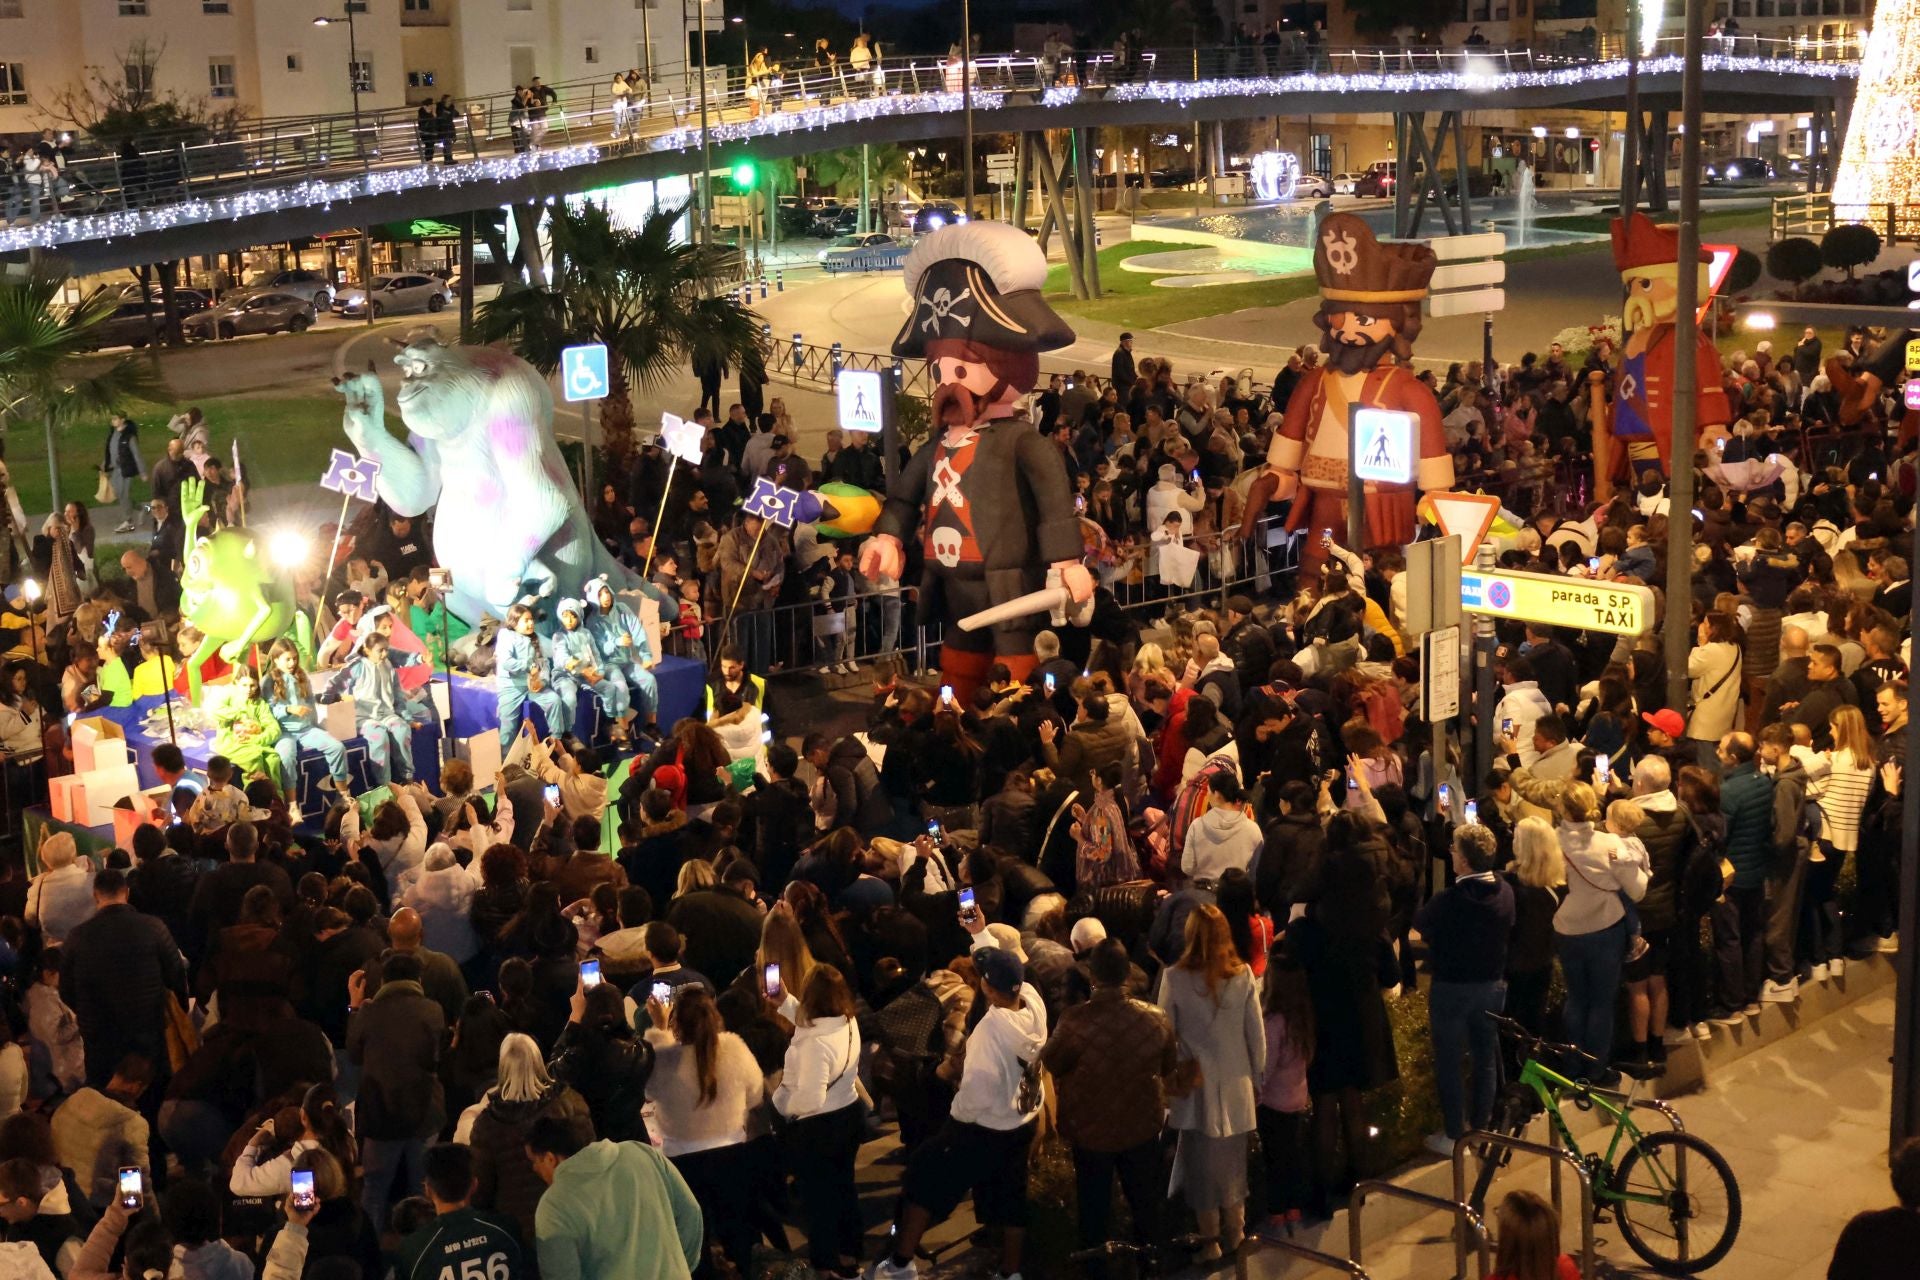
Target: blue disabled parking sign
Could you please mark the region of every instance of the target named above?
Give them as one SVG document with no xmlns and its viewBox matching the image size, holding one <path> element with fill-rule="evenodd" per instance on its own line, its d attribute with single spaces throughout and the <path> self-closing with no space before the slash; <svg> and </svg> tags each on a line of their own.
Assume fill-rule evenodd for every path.
<svg viewBox="0 0 1920 1280">
<path fill-rule="evenodd" d="M 598 400 L 607 397 L 610 382 L 609 375 L 608 352 L 604 344 L 594 343 L 563 348 L 561 364 L 563 392 L 566 401 L 571 402 Z"/>
</svg>

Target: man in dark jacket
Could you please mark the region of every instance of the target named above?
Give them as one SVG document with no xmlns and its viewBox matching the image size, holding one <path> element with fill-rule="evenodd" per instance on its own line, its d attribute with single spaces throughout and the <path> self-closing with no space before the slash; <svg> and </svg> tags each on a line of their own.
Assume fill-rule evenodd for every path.
<svg viewBox="0 0 1920 1280">
<path fill-rule="evenodd" d="M 1240 690 L 1250 690 L 1267 683 L 1274 655 L 1270 634 L 1252 618 L 1252 602 L 1245 595 L 1234 595 L 1226 601 L 1227 633 L 1221 638 L 1221 650 L 1234 664 Z"/>
<path fill-rule="evenodd" d="M 135 830 L 131 844 L 136 864 L 127 874 L 131 904 L 138 912 L 158 918 L 177 941 L 189 932 L 190 907 L 201 872 L 194 862 L 172 850 L 167 844 L 165 834 L 159 827 L 144 824 Z"/>
<path fill-rule="evenodd" d="M 1454 1142 L 1469 1130 L 1485 1128 L 1490 1121 L 1498 1083 L 1500 1045 L 1496 1027 L 1487 1016 L 1504 1008 L 1507 941 L 1516 915 L 1512 886 L 1493 872 L 1497 846 L 1491 831 L 1475 824 L 1455 827 L 1451 846 L 1455 883 L 1432 898 L 1415 914 L 1413 928 L 1428 944 L 1432 973 L 1429 1002 L 1437 1081 L 1445 1132 L 1428 1137 L 1428 1148 L 1451 1156 Z M 1460 1062 L 1464 1052 L 1472 1060 L 1472 1097 L 1463 1097 Z"/>
<path fill-rule="evenodd" d="M 748 852 L 763 876 L 763 883 L 770 894 L 781 892 L 788 881 L 802 846 L 811 841 L 815 829 L 807 788 L 795 778 L 799 755 L 786 743 L 776 742 L 767 749 L 768 768 L 773 779 L 766 785 L 756 787 L 743 802 L 745 814 L 740 837 L 742 849 Z"/>
<path fill-rule="evenodd" d="M 1110 370 L 1110 382 L 1124 405 L 1137 376 L 1135 358 L 1133 352 L 1133 334 L 1124 331 L 1112 356 Z"/>
<path fill-rule="evenodd" d="M 866 434 L 862 432 L 851 432 L 843 448 L 835 458 L 831 474 L 820 478 L 859 486 L 877 492 L 884 490 L 884 460 L 876 448 L 871 445 Z"/>
<path fill-rule="evenodd" d="M 1779 663 L 1768 679 L 1759 723 L 1765 725 L 1779 722 L 1785 715 L 1783 708 L 1798 705 L 1805 697 L 1810 687 L 1809 670 L 1809 639 L 1805 630 L 1798 626 L 1786 626 L 1781 629 Z"/>
<path fill-rule="evenodd" d="M 1799 836 L 1809 778 L 1803 763 L 1791 753 L 1793 734 L 1789 726 L 1770 723 L 1761 732 L 1758 750 L 1763 771 L 1773 779 L 1772 857 L 1767 874 L 1768 915 L 1765 946 L 1766 980 L 1759 995 L 1763 1003 L 1791 1003 L 1798 998 L 1795 950 L 1802 893 L 1810 851 Z"/>
<path fill-rule="evenodd" d="M 101 1089 L 128 1054 L 142 1054 L 154 1063 L 166 1063 L 166 995 L 171 992 L 185 1004 L 185 969 L 179 950 L 163 923 L 129 906 L 126 873 L 109 867 L 96 874 L 93 885 L 96 913 L 69 933 L 61 950 L 61 997 L 74 1012 L 85 1049 L 87 1083 Z"/>
<path fill-rule="evenodd" d="M 1095 945 L 1084 960 L 1094 983 L 1091 998 L 1064 1011 L 1040 1056 L 1053 1075 L 1058 1096 L 1060 1131 L 1072 1146 L 1078 1192 L 1080 1241 L 1083 1247 L 1096 1247 L 1111 1236 L 1112 1182 L 1116 1172 L 1132 1214 L 1134 1240 L 1145 1243 L 1159 1240 L 1164 1196 L 1161 1186 L 1159 1136 L 1167 1113 L 1166 1088 L 1177 1066 L 1176 1040 L 1167 1017 L 1152 1005 L 1129 997 L 1128 984 L 1133 968 L 1124 945 L 1111 937 Z"/>
<path fill-rule="evenodd" d="M 1854 684 L 1842 676 L 1842 658 L 1838 648 L 1828 644 L 1817 644 L 1812 647 L 1808 661 L 1808 688 L 1796 707 L 1791 708 L 1791 723 L 1806 724 L 1812 732 L 1815 751 L 1827 751 L 1832 749 L 1830 713 L 1841 705 L 1857 705 L 1857 694 Z"/>
<path fill-rule="evenodd" d="M 424 945 L 423 925 L 419 914 L 412 907 L 404 907 L 392 914 L 387 931 L 388 948 L 380 956 L 379 972 L 384 973 L 385 962 L 395 955 L 404 954 L 412 956 L 420 965 L 422 990 L 441 1007 L 445 1024 L 452 1025 L 459 1019 L 468 995 L 468 986 L 459 966 L 450 956 Z M 369 995 L 377 994 L 379 987 L 370 969 Z"/>
<path fill-rule="evenodd" d="M 1521 648 L 1532 667 L 1538 687 L 1555 708 L 1570 711 L 1576 706 L 1579 681 L 1576 660 L 1571 650 L 1556 638 L 1551 627 L 1528 623 L 1527 628 L 1527 643 Z"/>
<path fill-rule="evenodd" d="M 1268 823 L 1263 832 L 1264 845 L 1256 866 L 1256 895 L 1262 910 L 1269 912 L 1278 927 L 1284 927 L 1294 905 L 1309 900 L 1317 879 L 1325 845 L 1324 830 L 1317 817 L 1315 789 L 1312 783 L 1296 778 L 1281 784 L 1278 795 L 1278 817 Z"/>
<path fill-rule="evenodd" d="M 439 1005 L 422 990 L 420 961 L 410 954 L 396 953 L 384 960 L 378 994 L 367 998 L 368 975 L 357 971 L 348 981 L 350 1015 L 347 1033 L 348 1058 L 363 1071 L 356 1106 L 356 1129 L 361 1142 L 364 1173 L 363 1206 L 378 1231 L 385 1228 L 391 1191 L 396 1179 L 408 1190 L 420 1184 L 426 1144 L 444 1125 L 444 1098 L 438 1070 L 446 1023 Z"/>
<path fill-rule="evenodd" d="M 1751 735 L 1737 732 L 1726 735 L 1719 744 L 1718 757 L 1723 767 L 1721 798 L 1726 824 L 1726 855 L 1735 870 L 1732 885 L 1711 910 L 1717 974 L 1715 992 L 1717 1022 L 1731 1026 L 1737 1018 L 1759 1013 L 1758 996 L 1763 975 L 1766 925 L 1766 881 L 1774 850 L 1774 781 L 1758 769 L 1756 745 Z"/>
<path fill-rule="evenodd" d="M 754 897 L 758 871 L 744 859 L 736 858 L 725 868 L 721 883 L 674 898 L 664 918 L 685 938 L 685 963 L 708 977 L 723 990 L 743 971 L 754 963 L 764 919 Z"/>
<path fill-rule="evenodd" d="M 248 889 L 263 884 L 271 888 L 284 910 L 294 899 L 292 885 L 285 872 L 276 865 L 257 861 L 259 834 L 252 823 L 244 820 L 232 823 L 224 834 L 228 861 L 199 878 L 189 910 L 190 938 L 183 941 L 190 954 L 198 958 L 214 936 L 237 922 L 242 902 Z"/>
<path fill-rule="evenodd" d="M 826 781 L 833 794 L 834 808 L 828 828 L 851 825 L 863 836 L 881 835 L 894 819 L 892 805 L 865 745 L 856 737 L 850 735 L 833 744 L 824 734 L 814 733 L 807 736 L 803 743 L 803 750 L 807 760 Z"/>
<path fill-rule="evenodd" d="M 1050 719 L 1041 721 L 1038 728 L 1042 759 L 1047 766 L 1081 792 L 1083 805 L 1093 798 L 1101 771 L 1108 765 L 1126 766 L 1128 754 L 1136 748 L 1125 723 L 1112 717 L 1106 696 L 1090 692 L 1079 704 L 1075 721 L 1060 739 L 1057 724 Z"/>
</svg>

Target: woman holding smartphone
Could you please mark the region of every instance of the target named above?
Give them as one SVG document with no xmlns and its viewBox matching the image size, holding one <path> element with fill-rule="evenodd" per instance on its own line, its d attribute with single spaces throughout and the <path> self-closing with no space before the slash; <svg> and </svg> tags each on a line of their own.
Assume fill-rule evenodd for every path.
<svg viewBox="0 0 1920 1280">
<path fill-rule="evenodd" d="M 863 1129 L 863 1113 L 858 1093 L 858 1065 L 861 1043 L 851 991 L 838 969 L 830 965 L 815 966 L 801 991 L 795 1032 L 786 1052 L 780 1085 L 773 1094 L 773 1107 L 786 1122 L 782 1135 L 800 1199 L 812 1268 L 817 1276 L 846 1278 L 858 1275 L 863 1230 L 855 1184 L 855 1163 Z"/>
<path fill-rule="evenodd" d="M 672 991 L 670 1003 L 651 997 L 645 1009 L 651 1025 L 645 1034 L 657 1057 L 645 1094 L 656 1106 L 656 1124 L 663 1151 L 683 1177 L 703 1208 L 708 1239 L 719 1244 L 742 1275 L 751 1274 L 753 1176 L 747 1144 L 747 1113 L 765 1098 L 764 1075 L 744 1041 L 724 1028 L 712 995 L 703 985 L 691 984 Z"/>
</svg>

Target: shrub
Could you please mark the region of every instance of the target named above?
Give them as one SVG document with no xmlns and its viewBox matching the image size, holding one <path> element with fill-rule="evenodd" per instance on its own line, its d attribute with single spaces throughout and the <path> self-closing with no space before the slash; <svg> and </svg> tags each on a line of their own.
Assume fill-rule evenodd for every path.
<svg viewBox="0 0 1920 1280">
<path fill-rule="evenodd" d="M 1743 248 L 1738 250 L 1720 291 L 1724 295 L 1738 294 L 1752 287 L 1759 279 L 1762 273 L 1762 263 L 1757 255 Z"/>
<path fill-rule="evenodd" d="M 1821 247 L 1812 240 L 1802 237 L 1789 237 L 1774 244 L 1766 251 L 1765 270 L 1773 278 L 1793 285 L 1797 294 L 1800 286 L 1820 273 L 1824 265 Z"/>
<path fill-rule="evenodd" d="M 1865 224 L 1849 223 L 1832 226 L 1822 238 L 1820 248 L 1824 265 L 1843 270 L 1851 280 L 1857 267 L 1871 263 L 1879 255 L 1882 245 L 1878 232 Z"/>
</svg>

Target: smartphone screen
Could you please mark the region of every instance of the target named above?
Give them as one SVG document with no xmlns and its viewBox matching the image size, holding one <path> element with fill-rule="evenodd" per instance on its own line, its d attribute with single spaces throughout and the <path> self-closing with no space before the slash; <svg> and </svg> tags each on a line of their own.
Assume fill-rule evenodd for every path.
<svg viewBox="0 0 1920 1280">
<path fill-rule="evenodd" d="M 944 830 L 942 824 L 936 820 L 930 820 L 927 825 L 928 834 L 935 846 L 942 846 L 944 842 Z"/>
<path fill-rule="evenodd" d="M 1604 753 L 1596 755 L 1594 772 L 1596 781 L 1603 785 L 1607 784 L 1610 780 L 1610 758 L 1608 754 Z"/>
<path fill-rule="evenodd" d="M 1596 556 L 1589 559 L 1589 568 L 1591 573 L 1598 573 L 1600 566 L 1600 558 Z"/>
<path fill-rule="evenodd" d="M 550 805 L 558 805 L 560 801 L 560 787 L 556 784 L 548 784 L 543 790 L 545 802 Z"/>
<path fill-rule="evenodd" d="M 650 997 L 664 1005 L 671 1004 L 672 988 L 668 982 L 656 982 L 651 985 Z"/>
<path fill-rule="evenodd" d="M 769 962 L 764 966 L 763 977 L 763 985 L 766 995 L 770 998 L 779 997 L 781 986 L 781 968 L 778 962 Z"/>
<path fill-rule="evenodd" d="M 942 685 L 940 691 L 940 697 L 943 704 L 952 704 L 954 700 L 953 690 L 951 685 Z"/>
<path fill-rule="evenodd" d="M 143 1172 L 138 1166 L 121 1167 L 118 1172 L 118 1197 L 122 1208 L 130 1212 L 137 1211 L 143 1207 L 145 1197 Z"/>
<path fill-rule="evenodd" d="M 958 892 L 958 899 L 961 912 L 970 913 L 975 910 L 975 891 L 970 887 L 963 887 Z"/>
<path fill-rule="evenodd" d="M 1347 785 L 1349 790 L 1357 790 L 1358 784 L 1357 775 L 1349 775 Z"/>
<path fill-rule="evenodd" d="M 1448 784 L 1441 783 L 1437 789 L 1439 807 L 1444 811 L 1450 806 L 1450 788 Z"/>
<path fill-rule="evenodd" d="M 310 1171 L 295 1170 L 290 1173 L 291 1183 L 291 1198 L 295 1207 L 304 1210 L 314 1208 L 317 1202 L 314 1183 L 314 1173 Z"/>
<path fill-rule="evenodd" d="M 1056 678 L 1054 674 L 1050 672 L 1045 674 L 1044 679 L 1044 686 L 1047 693 L 1051 695 L 1055 692 L 1056 686 Z"/>
<path fill-rule="evenodd" d="M 1465 822 L 1470 825 L 1478 825 L 1477 801 L 1468 799 L 1463 806 L 1464 810 Z"/>
<path fill-rule="evenodd" d="M 1501 726 L 1502 735 L 1511 735 L 1514 731 L 1514 721 L 1511 717 L 1502 719 Z"/>
<path fill-rule="evenodd" d="M 588 989 L 598 986 L 602 981 L 600 960 L 590 959 L 580 962 L 579 968 L 582 987 Z"/>
</svg>

